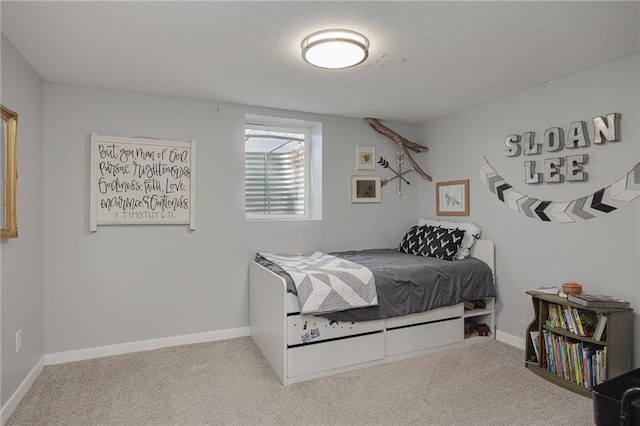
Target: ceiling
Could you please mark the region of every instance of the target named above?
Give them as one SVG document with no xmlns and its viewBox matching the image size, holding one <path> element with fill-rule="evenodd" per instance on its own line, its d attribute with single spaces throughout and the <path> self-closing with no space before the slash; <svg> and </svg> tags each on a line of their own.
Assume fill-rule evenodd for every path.
<svg viewBox="0 0 640 426">
<path fill-rule="evenodd" d="M 640 51 L 640 2 L 465 2 L 265 1 L 89 2 L 16 2 L 1 0 L 1 31 L 45 81 L 210 100 L 356 118 L 371 117 L 404 123 L 421 123 Z M 328 28 L 348 28 L 365 34 L 370 40 L 370 58 L 358 68 L 331 71 L 314 68 L 301 60 L 300 42 L 309 33 Z"/>
</svg>

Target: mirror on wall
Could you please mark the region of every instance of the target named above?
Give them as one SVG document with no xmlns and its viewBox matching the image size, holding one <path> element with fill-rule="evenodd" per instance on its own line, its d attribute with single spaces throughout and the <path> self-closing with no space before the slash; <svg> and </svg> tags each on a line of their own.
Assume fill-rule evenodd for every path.
<svg viewBox="0 0 640 426">
<path fill-rule="evenodd" d="M 3 131 L 1 132 L 2 160 L 0 163 L 0 176 L 2 176 L 2 183 L 0 186 L 0 198 L 4 204 L 0 210 L 0 223 L 2 227 L 0 233 L 0 238 L 15 238 L 18 236 L 16 216 L 16 199 L 17 169 L 16 146 L 18 114 L 3 105 L 0 105 Z"/>
</svg>

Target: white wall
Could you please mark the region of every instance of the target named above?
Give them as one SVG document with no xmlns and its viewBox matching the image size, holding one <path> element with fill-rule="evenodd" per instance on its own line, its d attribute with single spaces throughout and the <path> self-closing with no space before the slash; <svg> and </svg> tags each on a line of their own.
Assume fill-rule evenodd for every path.
<svg viewBox="0 0 640 426">
<path fill-rule="evenodd" d="M 635 317 L 634 328 L 636 331 L 636 339 L 637 337 L 637 333 L 640 329 L 640 315 L 636 313 Z M 638 246 L 638 253 L 640 253 L 640 210 L 639 208 L 638 221 L 638 232 L 637 236 Z M 636 302 L 635 306 L 636 310 L 640 310 L 640 291 L 637 292 Z M 640 359 L 640 351 L 636 351 L 635 360 L 635 365 L 640 364 L 639 357 Z M 640 55 L 636 55 L 636 67 L 640 70 Z M 638 270 L 638 276 L 640 281 L 640 261 L 636 262 Z M 640 144 L 640 137 L 637 142 Z M 638 342 L 638 340 L 635 341 Z"/>
<path fill-rule="evenodd" d="M 1 402 L 3 407 L 29 373 L 40 360 L 43 354 L 43 255 L 42 246 L 43 238 L 42 169 L 43 159 L 42 136 L 42 115 L 43 83 L 31 67 L 7 40 L 2 36 L 1 54 L 1 66 L 2 104 L 18 113 L 17 148 L 17 164 L 19 175 L 17 182 L 17 221 L 19 238 L 0 241 L 2 253 L 0 282 L 1 364 Z M 22 351 L 16 354 L 15 336 L 18 329 L 22 329 Z"/>
<path fill-rule="evenodd" d="M 416 185 L 406 186 L 401 198 L 394 187 L 383 188 L 381 204 L 350 204 L 350 177 L 356 173 L 391 177 L 389 172 L 379 167 L 374 173 L 355 171 L 357 144 L 375 145 L 378 154 L 392 160 L 396 147 L 390 140 L 377 133 L 363 120 L 338 118 L 247 107 L 228 104 L 115 91 L 60 84 L 44 83 L 44 123 L 45 279 L 45 353 L 51 353 L 194 333 L 248 327 L 248 263 L 257 251 L 325 251 L 396 246 L 407 228 L 415 222 Z M 148 225 L 99 227 L 98 233 L 90 233 L 88 219 L 89 181 L 89 138 L 92 131 L 107 135 L 152 137 L 173 140 L 197 140 L 197 229 L 190 233 L 186 226 Z M 244 175 L 243 138 L 245 113 L 279 116 L 323 122 L 323 217 L 322 221 L 250 222 L 244 220 Z M 410 139 L 416 136 L 417 126 L 390 125 Z"/>
<path fill-rule="evenodd" d="M 574 280 L 582 284 L 585 292 L 612 294 L 631 301 L 635 310 L 640 312 L 640 299 L 638 261 L 640 255 L 639 232 L 640 198 L 605 216 L 571 224 L 547 223 L 529 218 L 508 208 L 480 181 L 479 172 L 485 156 L 498 173 L 519 192 L 541 199 L 556 201 L 571 200 L 594 192 L 610 184 L 633 168 L 640 159 L 639 104 L 640 94 L 639 62 L 637 54 L 544 84 L 422 125 L 422 136 L 430 150 L 424 160 L 425 168 L 438 181 L 470 179 L 470 215 L 467 219 L 480 224 L 484 237 L 495 240 L 499 299 L 497 327 L 501 331 L 524 339 L 524 329 L 532 319 L 532 306 L 524 291 L 545 285 L 561 285 L 564 281 Z M 585 168 L 589 173 L 588 182 L 573 183 L 528 185 L 524 183 L 524 160 L 537 159 L 540 168 L 540 159 L 555 156 L 548 153 L 538 156 L 509 158 L 504 155 L 504 140 L 508 134 L 535 131 L 539 139 L 548 127 L 562 127 L 566 133 L 571 121 L 586 121 L 613 112 L 621 113 L 621 141 L 579 150 L 562 150 L 559 155 L 589 153 L 589 161 Z M 435 184 L 421 184 L 418 189 L 418 216 L 435 216 Z M 640 353 L 635 353 L 635 366 L 640 365 Z M 636 327 L 635 340 L 640 343 L 640 331 Z M 590 140 L 594 130 L 589 126 Z"/>
<path fill-rule="evenodd" d="M 2 244 L 2 403 L 44 354 L 194 333 L 248 326 L 247 263 L 256 251 L 337 250 L 395 246 L 415 217 L 435 216 L 434 183 L 423 182 L 413 173 L 400 198 L 394 186 L 383 189 L 383 203 L 371 205 L 350 205 L 350 175 L 364 173 L 355 171 L 355 145 L 375 145 L 378 153 L 392 161 L 396 146 L 360 120 L 281 111 L 227 104 L 49 83 L 42 83 L 22 57 L 2 38 L 2 102 L 19 112 L 19 238 Z M 639 63 L 637 54 L 418 126 L 385 123 L 404 136 L 431 148 L 428 153 L 415 156 L 435 181 L 471 179 L 471 217 L 484 229 L 484 236 L 496 241 L 499 302 L 498 329 L 521 338 L 533 312 L 524 291 L 541 285 L 556 284 L 572 279 L 582 283 L 587 291 L 612 293 L 632 301 L 636 310 L 640 309 L 639 274 L 640 201 L 636 201 L 607 216 L 575 224 L 542 223 L 507 209 L 477 178 L 484 155 L 514 187 L 532 196 L 556 200 L 571 199 L 596 191 L 628 171 L 639 160 Z M 109 135 L 151 137 L 198 141 L 198 230 L 189 233 L 186 226 L 128 226 L 100 227 L 97 233 L 88 232 L 89 134 L 93 131 Z M 322 221 L 246 222 L 243 210 L 243 123 L 245 112 L 323 122 L 323 217 Z M 532 130 L 541 135 L 548 126 L 567 128 L 569 123 L 612 112 L 621 112 L 622 142 L 589 148 L 588 183 L 532 186 L 523 184 L 523 158 L 508 158 L 503 155 L 505 135 Z M 16 357 L 14 343 L 16 328 L 23 328 L 24 351 Z M 391 173 L 379 167 L 371 174 L 391 178 Z"/>
</svg>

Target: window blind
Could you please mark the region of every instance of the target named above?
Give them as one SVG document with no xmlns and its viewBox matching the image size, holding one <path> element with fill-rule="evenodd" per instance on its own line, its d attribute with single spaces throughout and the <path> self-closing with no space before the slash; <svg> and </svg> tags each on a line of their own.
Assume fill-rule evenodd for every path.
<svg viewBox="0 0 640 426">
<path fill-rule="evenodd" d="M 245 152 L 245 211 L 247 215 L 305 215 L 305 161 L 303 149 L 297 149 L 289 152 Z"/>
</svg>

